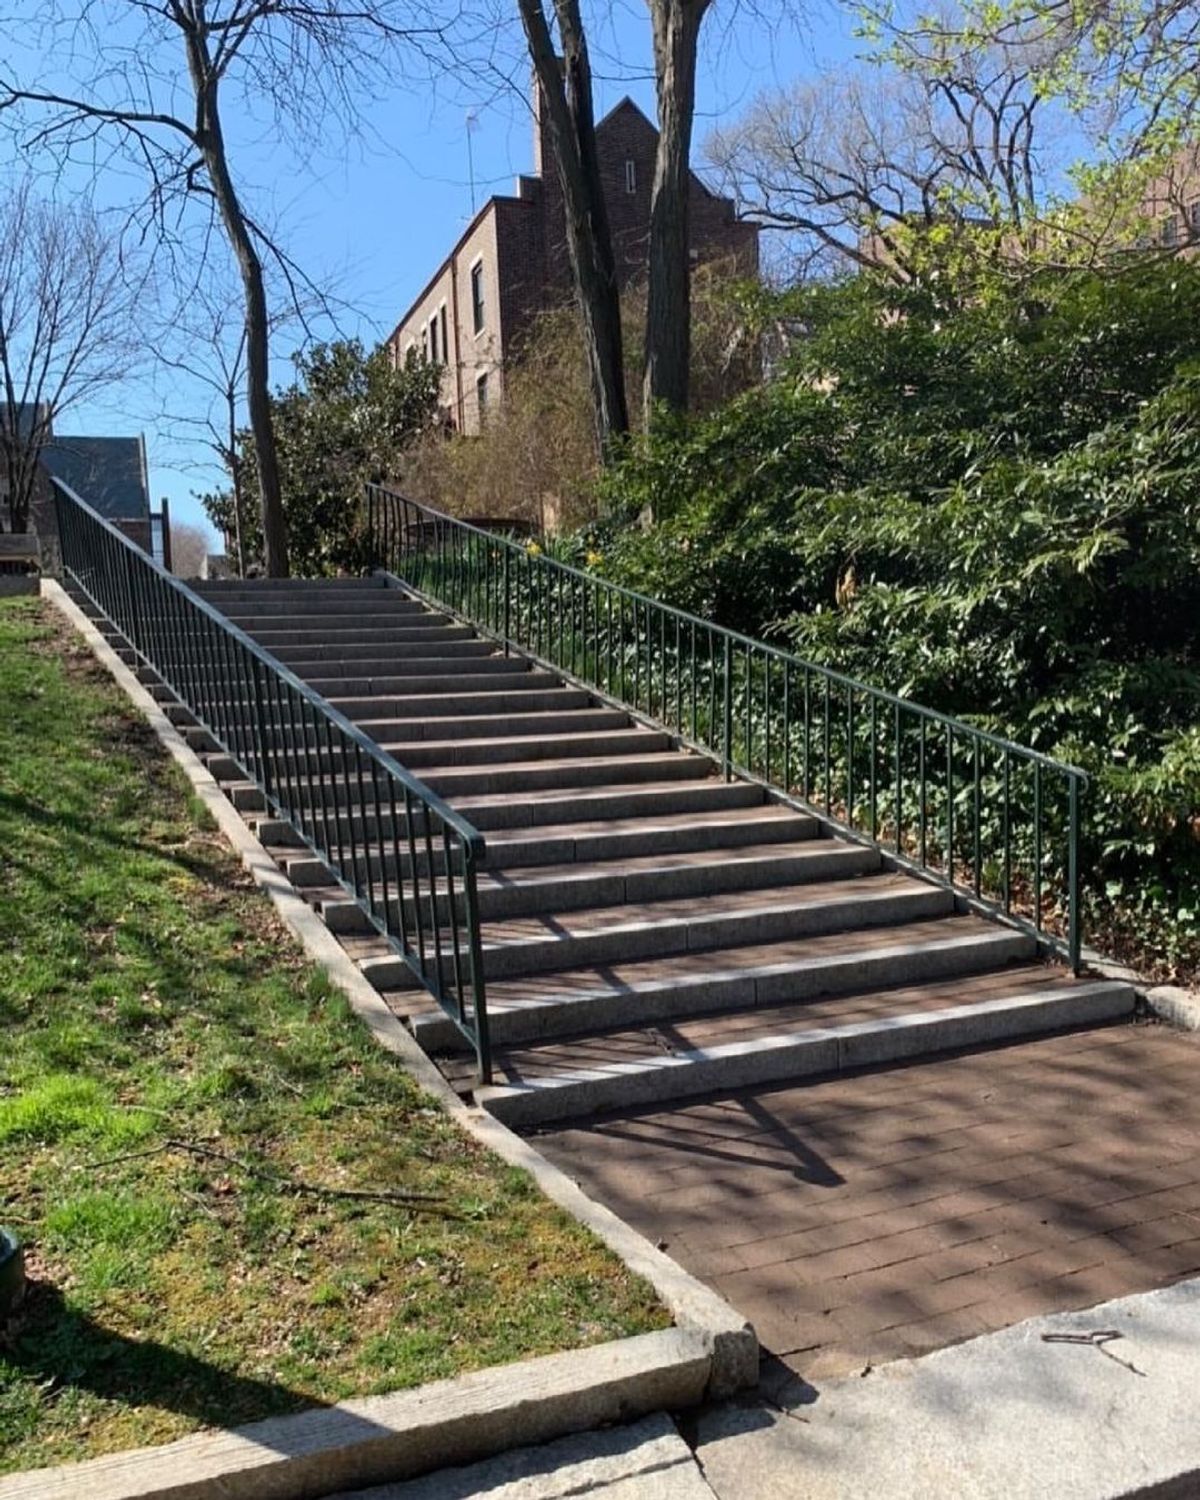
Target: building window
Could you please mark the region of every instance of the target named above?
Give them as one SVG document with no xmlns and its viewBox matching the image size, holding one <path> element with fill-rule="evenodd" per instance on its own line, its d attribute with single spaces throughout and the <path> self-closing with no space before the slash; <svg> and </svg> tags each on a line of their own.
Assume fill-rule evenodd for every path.
<svg viewBox="0 0 1200 1500">
<path fill-rule="evenodd" d="M 440 339 L 443 364 L 449 364 L 449 353 L 447 311 L 446 305 L 443 301 L 439 308 L 438 316 L 440 332 Z"/>
<path fill-rule="evenodd" d="M 636 162 L 632 159 L 626 159 L 624 164 L 625 172 L 625 190 L 627 194 L 632 194 L 636 192 L 637 183 L 636 180 Z"/>
<path fill-rule="evenodd" d="M 480 260 L 471 269 L 470 278 L 472 306 L 473 329 L 475 334 L 481 333 L 485 325 L 485 310 L 483 276 L 483 264 Z"/>
<path fill-rule="evenodd" d="M 430 360 L 435 365 L 441 362 L 438 321 L 436 315 L 429 320 L 429 340 Z"/>
<path fill-rule="evenodd" d="M 1191 203 L 1188 211 L 1191 234 L 1195 235 L 1200 235 L 1200 197 Z"/>
<path fill-rule="evenodd" d="M 1166 247 L 1172 247 L 1177 244 L 1178 236 L 1178 221 L 1176 215 L 1170 214 L 1163 220 L 1161 228 L 1161 244 Z"/>
<path fill-rule="evenodd" d="M 476 378 L 475 385 L 479 425 L 483 426 L 488 408 L 489 396 L 489 382 L 487 372 L 481 372 Z"/>
</svg>

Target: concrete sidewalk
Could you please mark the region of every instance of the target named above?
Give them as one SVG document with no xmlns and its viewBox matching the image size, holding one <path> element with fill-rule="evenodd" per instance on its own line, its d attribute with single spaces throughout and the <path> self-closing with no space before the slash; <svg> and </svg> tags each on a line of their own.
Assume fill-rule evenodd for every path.
<svg viewBox="0 0 1200 1500">
<path fill-rule="evenodd" d="M 942 1500 L 1098 1500 L 1138 1494 L 1200 1496 L 1200 1280 L 1166 1289 L 1112 1302 L 1081 1312 L 1040 1318 L 913 1361 L 902 1361 L 816 1389 L 798 1382 L 783 1409 L 731 1404 L 701 1415 L 692 1437 L 709 1485 L 724 1500 Z M 1114 1331 L 1121 1336 L 1103 1345 L 1045 1341 L 1063 1335 L 1085 1336 Z"/>
<path fill-rule="evenodd" d="M 1042 1317 L 912 1361 L 901 1361 L 815 1388 L 777 1364 L 756 1395 L 670 1420 L 665 1416 L 508 1454 L 492 1461 L 358 1494 L 353 1500 L 560 1500 L 592 1493 L 607 1500 L 872 1500 L 1108 1500 L 1121 1495 L 1180 1500 L 1200 1496 L 1200 1279 L 1076 1312 Z M 1120 1335 L 1101 1345 L 1091 1339 L 1100 1332 Z"/>
</svg>

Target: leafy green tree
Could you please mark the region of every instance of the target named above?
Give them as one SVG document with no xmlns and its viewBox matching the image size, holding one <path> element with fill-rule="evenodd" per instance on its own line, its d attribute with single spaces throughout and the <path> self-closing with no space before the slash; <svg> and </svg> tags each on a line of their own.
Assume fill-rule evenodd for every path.
<svg viewBox="0 0 1200 1500">
<path fill-rule="evenodd" d="M 295 359 L 297 381 L 271 396 L 271 419 L 277 439 L 284 509 L 294 571 L 302 577 L 360 568 L 367 561 L 360 549 L 359 506 L 364 484 L 395 478 L 402 453 L 435 421 L 440 369 L 413 354 L 399 367 L 384 346 L 368 354 L 358 340 L 320 344 Z M 242 484 L 252 504 L 258 499 L 259 478 L 250 433 L 242 433 L 239 444 Z M 234 510 L 232 490 L 200 497 L 211 520 L 228 533 L 233 531 Z M 246 538 L 247 556 L 262 557 L 261 529 Z"/>
</svg>

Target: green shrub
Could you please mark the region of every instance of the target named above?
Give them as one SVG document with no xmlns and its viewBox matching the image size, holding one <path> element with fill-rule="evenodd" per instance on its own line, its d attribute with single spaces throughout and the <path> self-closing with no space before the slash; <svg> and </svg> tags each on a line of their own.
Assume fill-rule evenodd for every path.
<svg viewBox="0 0 1200 1500">
<path fill-rule="evenodd" d="M 804 331 L 785 374 L 763 389 L 637 445 L 604 485 L 610 520 L 599 547 L 607 575 L 737 629 L 787 642 L 805 656 L 1002 732 L 1092 772 L 1086 873 L 1095 926 L 1134 930 L 1136 910 L 1170 971 L 1200 956 L 1200 321 L 1200 266 L 1173 262 L 1116 274 L 1044 273 L 1028 284 L 897 288 L 868 279 L 790 296 L 776 311 Z M 649 508 L 657 520 L 648 530 L 629 523 Z"/>
</svg>

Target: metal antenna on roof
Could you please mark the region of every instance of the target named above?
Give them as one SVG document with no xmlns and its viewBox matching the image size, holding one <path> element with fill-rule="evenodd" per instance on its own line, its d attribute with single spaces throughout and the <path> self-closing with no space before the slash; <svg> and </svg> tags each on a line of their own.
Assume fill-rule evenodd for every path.
<svg viewBox="0 0 1200 1500">
<path fill-rule="evenodd" d="M 476 110 L 469 110 L 466 115 L 466 135 L 470 192 L 471 217 L 474 217 L 476 206 L 475 181 L 471 135 L 473 130 L 478 124 L 478 115 Z"/>
</svg>

